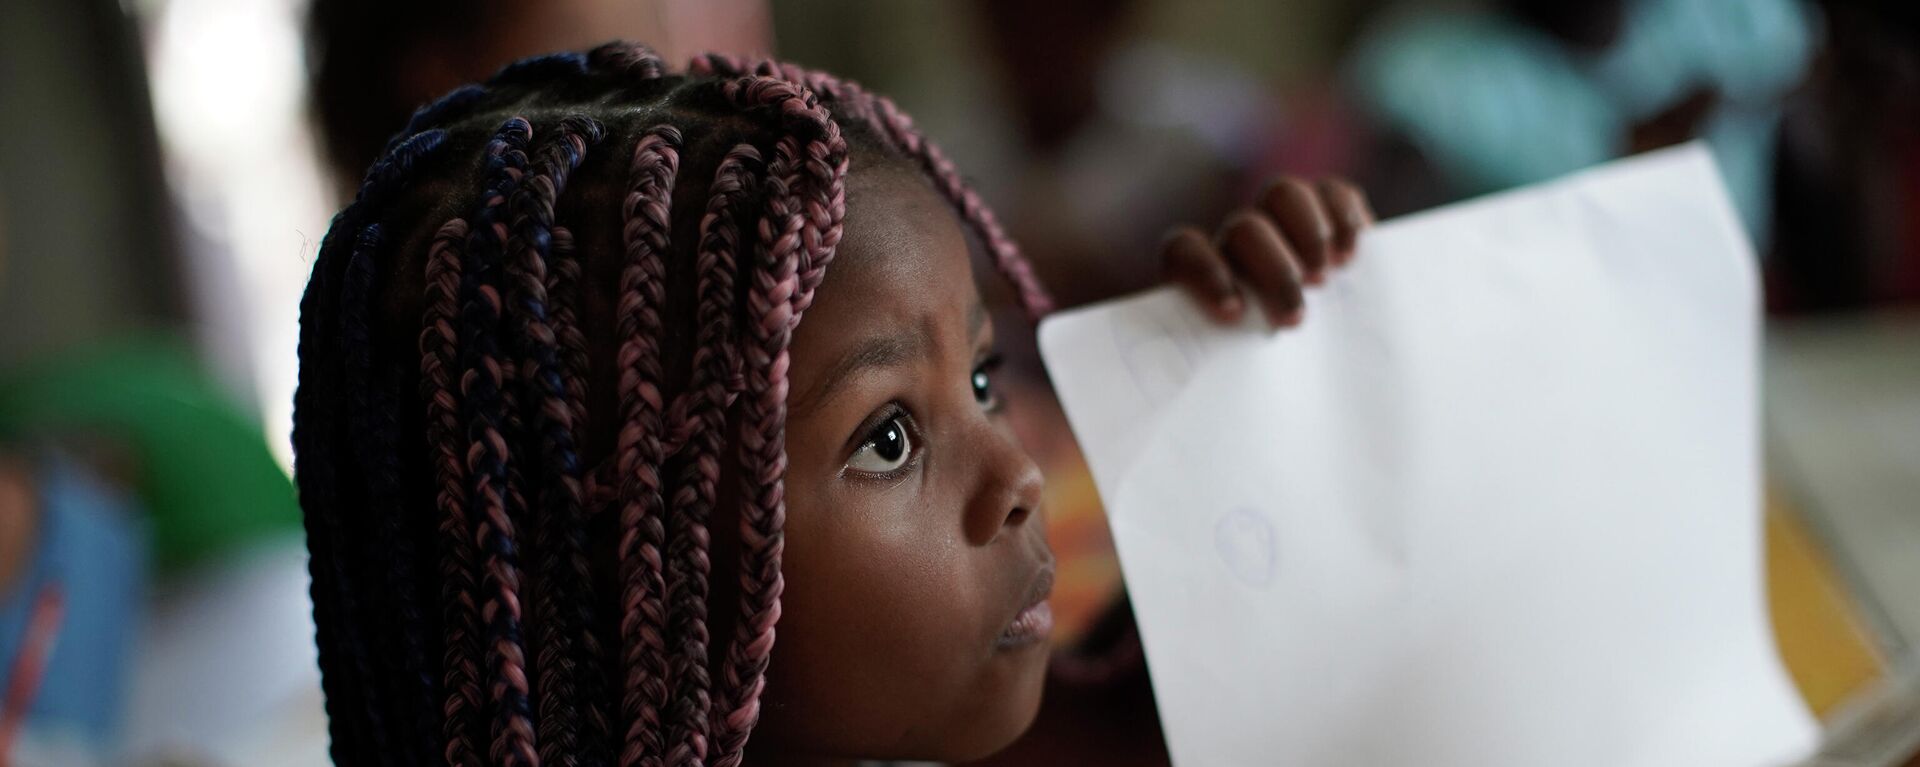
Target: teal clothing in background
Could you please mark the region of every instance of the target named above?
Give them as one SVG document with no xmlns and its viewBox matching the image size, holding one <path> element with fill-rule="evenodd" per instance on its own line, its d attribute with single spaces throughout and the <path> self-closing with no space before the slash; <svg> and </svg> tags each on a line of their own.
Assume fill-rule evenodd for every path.
<svg viewBox="0 0 1920 767">
<path fill-rule="evenodd" d="M 117 748 L 129 680 L 130 657 L 145 594 L 146 542 L 137 505 L 78 465 L 56 457 L 42 459 L 35 474 L 36 538 L 20 578 L 0 595 L 0 689 L 7 689 L 17 671 L 36 603 L 43 594 L 58 593 L 62 606 L 39 683 L 24 717 L 23 743 L 59 743 L 61 754 L 106 754 Z"/>
<path fill-rule="evenodd" d="M 1782 96 L 1803 77 L 1813 52 L 1815 29 L 1810 10 L 1795 0 L 1640 0 L 1630 3 L 1622 34 L 1608 50 L 1587 53 L 1569 47 L 1543 32 L 1491 11 L 1421 9 L 1395 15 L 1367 33 L 1349 67 L 1352 85 L 1363 108 L 1378 121 L 1409 139 L 1459 195 L 1474 195 L 1550 179 L 1624 154 L 1632 126 L 1660 113 L 1697 89 L 1711 89 L 1720 99 L 1700 131 L 1714 153 L 1745 226 L 1757 242 L 1766 242 L 1770 212 L 1773 150 Z"/>
</svg>

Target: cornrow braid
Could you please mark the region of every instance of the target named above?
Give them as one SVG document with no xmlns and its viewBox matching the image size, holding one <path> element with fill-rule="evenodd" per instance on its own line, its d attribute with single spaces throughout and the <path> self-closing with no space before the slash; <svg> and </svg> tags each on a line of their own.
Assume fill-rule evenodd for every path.
<svg viewBox="0 0 1920 767">
<path fill-rule="evenodd" d="M 335 758 L 338 764 L 563 765 L 739 765 L 758 717 L 782 605 L 789 344 L 843 238 L 850 155 L 858 151 L 926 176 L 968 226 L 1035 316 L 1049 305 L 1018 252 L 955 170 L 892 104 L 847 82 L 779 62 L 707 55 L 676 74 L 645 46 L 615 42 L 587 52 L 526 59 L 416 111 L 326 237 L 302 306 L 301 385 L 296 401 L 296 467 L 311 545 L 315 617 Z M 728 471 L 739 484 L 738 561 L 722 564 L 739 582 L 735 603 L 720 604 L 732 631 L 713 633 L 712 524 Z M 588 529 L 608 525 L 612 577 L 596 576 Z M 386 343 L 386 324 L 412 324 L 415 345 Z M 593 357 L 597 326 L 613 341 L 606 360 Z M 439 597 L 439 610 L 420 610 L 421 592 Z M 410 375 L 418 401 L 402 403 Z M 421 356 L 393 364 L 406 346 Z"/>
</svg>

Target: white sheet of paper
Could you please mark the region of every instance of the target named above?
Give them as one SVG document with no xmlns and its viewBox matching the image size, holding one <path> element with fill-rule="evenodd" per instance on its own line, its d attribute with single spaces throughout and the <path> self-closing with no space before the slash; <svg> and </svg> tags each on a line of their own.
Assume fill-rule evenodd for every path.
<svg viewBox="0 0 1920 767">
<path fill-rule="evenodd" d="M 1059 315 L 1040 326 L 1040 347 L 1107 507 L 1172 755 L 1180 767 L 1235 765 L 1483 767 L 1755 767 L 1790 763 L 1812 752 L 1818 729 L 1777 658 L 1764 598 L 1756 361 L 1759 313 L 1754 259 L 1706 151 L 1693 145 L 1600 167 L 1567 178 L 1386 223 L 1364 236 L 1356 263 L 1309 297 L 1306 325 L 1270 336 L 1256 327 L 1216 328 L 1170 288 Z"/>
</svg>

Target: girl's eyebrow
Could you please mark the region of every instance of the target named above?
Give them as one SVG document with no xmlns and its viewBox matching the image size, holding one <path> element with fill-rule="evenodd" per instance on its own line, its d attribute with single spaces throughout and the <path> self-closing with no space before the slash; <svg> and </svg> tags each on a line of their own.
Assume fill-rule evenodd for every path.
<svg viewBox="0 0 1920 767">
<path fill-rule="evenodd" d="M 930 317 L 923 317 L 912 329 L 884 335 L 875 335 L 864 340 L 834 363 L 817 384 L 789 400 L 789 412 L 797 417 L 816 408 L 825 401 L 851 376 L 870 369 L 902 367 L 926 356 L 933 347 L 933 323 Z M 983 304 L 975 300 L 968 311 L 969 337 L 977 339 L 986 327 L 989 315 Z"/>
<path fill-rule="evenodd" d="M 923 357 L 931 347 L 930 322 L 921 322 L 914 325 L 913 329 L 886 335 L 876 335 L 863 340 L 853 349 L 836 361 L 817 383 L 799 396 L 790 399 L 790 412 L 796 416 L 809 412 L 831 396 L 844 381 L 856 373 L 871 369 L 901 367 Z"/>
<path fill-rule="evenodd" d="M 989 313 L 984 303 L 976 298 L 970 305 L 968 314 L 969 332 L 969 337 L 977 340 L 987 328 Z"/>
</svg>

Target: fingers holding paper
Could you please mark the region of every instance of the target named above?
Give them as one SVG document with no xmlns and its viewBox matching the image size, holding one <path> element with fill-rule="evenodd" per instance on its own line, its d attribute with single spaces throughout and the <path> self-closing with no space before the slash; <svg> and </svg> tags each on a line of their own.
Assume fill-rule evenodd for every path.
<svg viewBox="0 0 1920 767">
<path fill-rule="evenodd" d="M 1230 212 L 1210 238 L 1194 227 L 1181 227 L 1168 234 L 1160 249 L 1165 278 L 1182 286 L 1217 322 L 1238 322 L 1246 311 L 1244 294 L 1250 292 L 1273 328 L 1298 325 L 1304 318 L 1304 287 L 1324 283 L 1330 272 L 1352 260 L 1359 233 L 1375 220 L 1363 193 L 1351 183 L 1333 177 L 1314 182 L 1287 176 L 1269 184 L 1255 203 Z"/>
</svg>

